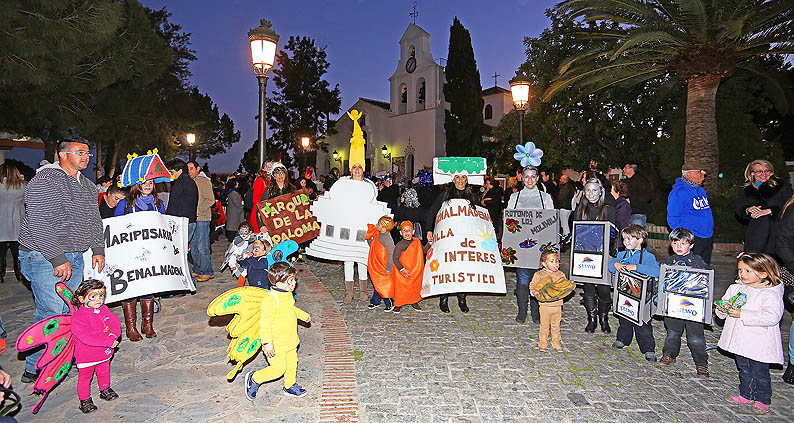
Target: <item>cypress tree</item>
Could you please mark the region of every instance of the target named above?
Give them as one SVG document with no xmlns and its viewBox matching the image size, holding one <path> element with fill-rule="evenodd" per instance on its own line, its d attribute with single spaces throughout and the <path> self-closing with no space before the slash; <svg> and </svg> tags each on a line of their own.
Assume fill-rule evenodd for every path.
<svg viewBox="0 0 794 423">
<path fill-rule="evenodd" d="M 445 110 L 446 156 L 480 156 L 482 149 L 482 134 L 484 125 L 482 111 L 484 106 L 480 76 L 475 60 L 469 31 L 463 27 L 456 16 L 450 29 L 449 48 L 446 69 L 446 81 L 443 88 L 445 99 L 450 105 L 450 110 Z"/>
</svg>

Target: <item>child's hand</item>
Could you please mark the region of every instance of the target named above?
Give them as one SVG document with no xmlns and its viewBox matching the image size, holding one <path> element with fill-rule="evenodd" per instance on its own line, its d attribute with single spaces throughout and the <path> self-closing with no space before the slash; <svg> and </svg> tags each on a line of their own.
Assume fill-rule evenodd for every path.
<svg viewBox="0 0 794 423">
<path fill-rule="evenodd" d="M 531 290 L 533 291 L 530 291 L 530 294 L 535 297 L 537 297 L 539 293 L 539 292 L 535 290 Z"/>
<path fill-rule="evenodd" d="M 741 313 L 741 309 L 739 309 L 731 307 L 727 310 L 727 314 L 732 317 L 736 318 L 740 318 Z"/>
<path fill-rule="evenodd" d="M 625 272 L 626 271 L 635 271 L 637 270 L 637 266 L 634 264 L 630 264 L 628 265 L 627 265 L 623 268 Z"/>
<path fill-rule="evenodd" d="M 233 271 L 235 271 L 238 269 L 235 267 L 231 267 L 229 268 Z"/>
<path fill-rule="evenodd" d="M 263 345 L 263 350 L 268 358 L 271 358 L 275 356 L 275 350 L 273 344 L 269 343 Z"/>
<path fill-rule="evenodd" d="M 615 267 L 618 272 L 620 272 L 624 271 L 623 269 L 627 266 L 621 263 L 615 263 Z"/>
<path fill-rule="evenodd" d="M 407 268 L 403 268 L 400 272 L 405 277 L 410 277 L 411 273 L 410 272 Z"/>
<path fill-rule="evenodd" d="M 245 258 L 248 258 L 252 256 L 252 253 L 250 252 L 245 252 L 241 255 Z"/>
<path fill-rule="evenodd" d="M 311 318 L 310 316 L 304 321 L 307 323 L 311 323 Z"/>
<path fill-rule="evenodd" d="M 390 270 L 386 270 L 385 273 L 386 275 L 390 275 L 391 271 Z"/>
</svg>

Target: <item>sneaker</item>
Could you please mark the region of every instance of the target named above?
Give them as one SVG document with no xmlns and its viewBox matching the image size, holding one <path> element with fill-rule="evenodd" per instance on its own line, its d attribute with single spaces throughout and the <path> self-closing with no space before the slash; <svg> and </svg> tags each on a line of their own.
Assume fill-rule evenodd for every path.
<svg viewBox="0 0 794 423">
<path fill-rule="evenodd" d="M 24 383 L 30 383 L 35 382 L 36 378 L 37 379 L 38 375 L 37 373 L 33 373 L 26 371 L 25 370 L 21 378 L 21 382 Z"/>
<path fill-rule="evenodd" d="M 395 313 L 400 313 L 401 309 L 401 306 L 396 306 L 392 308 L 392 312 Z"/>
<path fill-rule="evenodd" d="M 195 277 L 198 282 L 205 282 L 209 280 L 214 278 L 214 275 L 199 275 Z"/>
<path fill-rule="evenodd" d="M 727 400 L 728 403 L 738 405 L 749 405 L 753 403 L 754 401 L 747 399 L 740 395 L 736 395 L 734 396 L 730 396 Z"/>
<path fill-rule="evenodd" d="M 660 361 L 658 365 L 660 366 L 658 367 L 663 367 L 672 365 L 675 361 L 675 358 L 674 358 L 667 356 L 663 356 Z"/>
<path fill-rule="evenodd" d="M 611 346 L 616 349 L 621 349 L 625 347 L 625 344 L 620 341 L 617 340 L 613 342 Z"/>
<path fill-rule="evenodd" d="M 646 360 L 647 361 L 652 362 L 656 362 L 657 360 L 655 353 L 656 352 L 647 352 L 643 354 L 645 355 L 644 356 Z"/>
<path fill-rule="evenodd" d="M 702 379 L 709 378 L 710 374 L 707 366 L 696 366 L 696 373 L 698 377 Z"/>
<path fill-rule="evenodd" d="M 95 411 L 98 409 L 94 404 L 91 398 L 89 397 L 88 399 L 84 400 L 80 400 L 80 404 L 79 409 L 82 413 L 87 414 Z"/>
<path fill-rule="evenodd" d="M 305 396 L 308 392 L 296 383 L 289 388 L 283 388 L 284 395 L 287 396 L 293 397 L 297 397 L 297 398 Z"/>
<path fill-rule="evenodd" d="M 420 304 L 412 304 L 411 306 L 413 309 L 414 310 L 418 312 L 424 312 L 424 310 L 418 305 Z"/>
<path fill-rule="evenodd" d="M 371 303 L 367 305 L 367 308 L 370 310 L 372 310 L 380 306 L 380 304 L 373 304 Z"/>
<path fill-rule="evenodd" d="M 253 371 L 246 373 L 245 380 L 246 396 L 250 401 L 254 401 L 257 392 L 261 384 L 257 383 L 253 380 Z"/>
<path fill-rule="evenodd" d="M 768 413 L 769 409 L 769 405 L 764 404 L 757 401 L 753 403 L 752 407 L 752 411 L 756 414 L 760 415 L 764 415 Z"/>
<path fill-rule="evenodd" d="M 386 305 L 383 311 L 386 312 L 391 312 L 393 310 L 393 306 L 389 305 Z"/>
</svg>

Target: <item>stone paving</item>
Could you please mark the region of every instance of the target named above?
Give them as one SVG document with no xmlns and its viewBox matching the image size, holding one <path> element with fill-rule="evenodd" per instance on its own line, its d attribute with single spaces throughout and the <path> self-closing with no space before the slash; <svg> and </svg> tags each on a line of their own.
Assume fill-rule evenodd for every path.
<svg viewBox="0 0 794 423">
<path fill-rule="evenodd" d="M 356 369 L 362 422 L 589 422 L 645 422 L 794 421 L 793 387 L 781 381 L 781 368 L 772 370 L 773 396 L 770 414 L 756 417 L 748 408 L 727 405 L 724 398 L 737 392 L 738 378 L 734 360 L 714 350 L 709 353 L 711 379 L 701 380 L 695 376 L 695 368 L 685 342 L 677 362 L 671 368 L 661 369 L 644 360 L 635 343 L 622 350 L 611 349 L 618 321 L 611 317 L 613 333 L 583 333 L 586 315 L 576 296 L 564 306 L 562 328 L 564 353 L 534 351 L 537 342 L 537 324 L 518 325 L 514 320 L 517 309 L 514 296 L 468 295 L 469 314 L 460 313 L 454 296 L 450 297 L 451 314 L 440 313 L 435 298 L 423 301 L 424 314 L 406 308 L 399 314 L 387 313 L 381 308 L 369 311 L 363 302 L 355 300 L 350 306 L 342 304 L 344 289 L 341 265 L 334 263 L 315 263 L 311 269 L 328 287 L 341 309 L 351 333 L 357 361 Z M 720 296 L 732 281 L 735 259 L 715 256 Z M 665 335 L 663 321 L 654 321 L 654 334 L 659 358 Z M 716 345 L 722 328 L 716 326 L 705 334 L 708 346 Z M 783 322 L 784 346 L 787 341 L 791 316 L 787 312 Z M 506 273 L 508 293 L 515 287 L 515 274 L 511 271 Z"/>
<path fill-rule="evenodd" d="M 313 325 L 299 328 L 302 343 L 299 352 L 298 380 L 310 393 L 301 400 L 281 396 L 281 380 L 263 385 L 253 404 L 243 397 L 243 373 L 266 365 L 261 355 L 249 362 L 235 381 L 227 382 L 224 375 L 233 367 L 224 359 L 228 338 L 223 327 L 229 319 L 208 319 L 205 307 L 215 296 L 237 285 L 227 272 L 199 285 L 197 294 L 163 300 L 163 311 L 154 317 L 158 337 L 135 343 L 123 341 L 111 367 L 112 385 L 121 398 L 109 403 L 96 399 L 100 411 L 85 416 L 77 410 L 75 371 L 52 393 L 37 416 L 28 411 L 37 400 L 18 379 L 25 366 L 12 348 L 0 358 L 0 362 L 13 377 L 14 388 L 23 396 L 24 409 L 16 417 L 22 422 L 155 421 L 159 422 L 230 421 L 306 422 L 333 419 L 366 422 L 587 422 L 792 421 L 794 388 L 781 381 L 782 368 L 772 369 L 773 398 L 769 416 L 755 416 L 746 408 L 727 405 L 723 399 L 737 390 L 738 378 L 733 359 L 711 350 L 710 356 L 711 379 L 698 380 L 685 341 L 676 365 L 663 370 L 644 360 L 635 344 L 617 352 L 610 347 L 618 322 L 612 317 L 613 334 L 584 334 L 585 314 L 576 297 L 564 306 L 562 330 L 565 353 L 535 351 L 537 325 L 515 323 L 515 296 L 469 295 L 470 314 L 460 313 L 454 296 L 450 298 L 450 315 L 439 312 L 436 298 L 423 301 L 423 314 L 405 307 L 400 315 L 366 308 L 366 302 L 342 303 L 344 288 L 341 263 L 309 261 L 299 271 L 310 270 L 327 288 L 332 298 L 308 274 L 297 290 L 297 304 L 312 315 Z M 0 309 L 11 343 L 32 320 L 32 294 L 12 278 L 0 286 Z M 351 410 L 347 418 L 330 412 L 334 407 L 327 404 L 329 369 L 350 368 L 342 359 L 349 346 L 355 367 L 355 380 L 345 378 L 344 410 Z M 731 281 L 735 262 L 731 257 L 715 256 L 720 295 Z M 654 333 L 659 357 L 665 333 L 662 322 L 654 320 Z M 716 345 L 721 329 L 718 325 L 705 333 L 708 345 Z M 215 243 L 213 261 L 217 266 L 227 243 Z M 782 325 L 786 345 L 791 317 L 787 312 Z M 516 283 L 514 272 L 506 272 L 509 294 Z M 347 389 L 353 389 L 355 398 L 348 398 Z M 342 322 L 329 321 L 341 313 Z M 110 308 L 121 317 L 120 306 Z M 349 332 L 351 344 L 344 336 L 343 328 Z"/>
</svg>

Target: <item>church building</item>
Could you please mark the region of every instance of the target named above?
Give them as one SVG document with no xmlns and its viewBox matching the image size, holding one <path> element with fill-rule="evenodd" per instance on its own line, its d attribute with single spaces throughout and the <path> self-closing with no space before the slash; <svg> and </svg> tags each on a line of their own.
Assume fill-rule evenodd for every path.
<svg viewBox="0 0 794 423">
<path fill-rule="evenodd" d="M 422 167 L 432 167 L 433 157 L 445 156 L 446 137 L 444 127 L 445 111 L 450 105 L 444 100 L 443 89 L 445 78 L 444 67 L 437 63 L 430 51 L 430 34 L 416 24 L 410 23 L 399 41 L 399 59 L 396 69 L 390 78 L 389 102 L 364 98 L 360 98 L 345 111 L 358 110 L 364 115 L 358 120 L 365 136 L 365 170 L 376 176 L 392 170 L 396 181 L 401 183 L 412 178 Z M 318 152 L 317 161 L 317 171 L 321 174 L 327 174 L 335 166 L 343 174 L 348 171 L 349 163 L 350 139 L 353 129 L 353 121 L 343 112 L 334 124 L 336 134 L 320 140 L 328 144 L 328 153 Z M 490 131 L 513 106 L 509 90 L 495 86 L 482 91 L 485 102 L 483 113 L 487 133 L 483 134 L 487 143 Z"/>
</svg>

